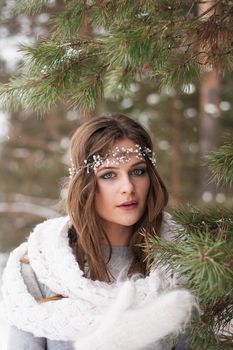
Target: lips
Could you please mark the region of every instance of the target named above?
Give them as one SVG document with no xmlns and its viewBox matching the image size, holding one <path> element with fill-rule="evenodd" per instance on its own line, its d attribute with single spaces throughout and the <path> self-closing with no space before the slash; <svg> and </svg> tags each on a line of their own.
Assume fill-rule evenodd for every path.
<svg viewBox="0 0 233 350">
<path fill-rule="evenodd" d="M 138 204 L 137 201 L 127 201 L 122 203 L 118 206 L 117 207 L 125 209 L 131 209 L 135 208 Z"/>
</svg>

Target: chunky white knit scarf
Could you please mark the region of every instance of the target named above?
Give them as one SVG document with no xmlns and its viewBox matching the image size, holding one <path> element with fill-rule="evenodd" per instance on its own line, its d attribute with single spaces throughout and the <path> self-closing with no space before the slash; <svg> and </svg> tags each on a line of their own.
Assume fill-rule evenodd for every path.
<svg viewBox="0 0 233 350">
<path fill-rule="evenodd" d="M 175 289 L 170 278 L 162 270 L 154 269 L 147 278 L 135 278 L 125 281 L 118 280 L 112 284 L 98 281 L 93 281 L 84 277 L 68 244 L 67 233 L 70 222 L 68 216 L 49 220 L 37 226 L 30 236 L 28 242 L 22 244 L 11 253 L 8 263 L 3 275 L 3 289 L 4 305 L 9 322 L 19 328 L 32 333 L 36 336 L 45 337 L 52 339 L 77 342 L 77 350 L 84 350 L 134 350 L 141 349 L 149 344 L 157 341 L 172 333 L 179 331 L 189 320 L 195 301 L 192 295 L 186 290 Z M 20 259 L 28 252 L 30 263 L 39 281 L 56 293 L 63 295 L 64 299 L 39 304 L 29 293 L 22 277 Z"/>
</svg>

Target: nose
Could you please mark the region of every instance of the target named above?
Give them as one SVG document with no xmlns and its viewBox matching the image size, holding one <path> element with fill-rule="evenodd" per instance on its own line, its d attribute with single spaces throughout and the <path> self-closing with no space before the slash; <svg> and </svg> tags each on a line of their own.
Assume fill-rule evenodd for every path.
<svg viewBox="0 0 233 350">
<path fill-rule="evenodd" d="M 120 187 L 121 191 L 121 193 L 134 193 L 135 191 L 135 189 L 134 184 L 132 180 L 129 176 L 130 175 L 124 175 L 126 176 L 122 176 L 121 181 Z"/>
</svg>

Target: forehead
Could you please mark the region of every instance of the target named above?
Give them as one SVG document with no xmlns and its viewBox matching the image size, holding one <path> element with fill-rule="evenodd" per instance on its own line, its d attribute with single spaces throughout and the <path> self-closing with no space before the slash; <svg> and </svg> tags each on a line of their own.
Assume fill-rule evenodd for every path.
<svg viewBox="0 0 233 350">
<path fill-rule="evenodd" d="M 143 156 L 142 153 L 141 149 L 138 144 L 133 141 L 129 139 L 123 139 L 114 143 L 113 146 L 109 151 L 106 157 L 107 158 L 104 158 L 102 163 L 98 167 L 99 169 L 117 167 L 121 167 L 130 166 L 134 164 L 135 163 L 140 163 L 145 162 L 144 154 Z"/>
</svg>

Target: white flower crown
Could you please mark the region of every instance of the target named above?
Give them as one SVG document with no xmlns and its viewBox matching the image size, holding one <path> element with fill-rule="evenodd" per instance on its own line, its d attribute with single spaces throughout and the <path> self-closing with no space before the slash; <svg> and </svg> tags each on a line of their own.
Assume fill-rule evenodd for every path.
<svg viewBox="0 0 233 350">
<path fill-rule="evenodd" d="M 84 160 L 84 164 L 76 167 L 71 160 L 71 167 L 69 167 L 69 171 L 70 179 L 83 169 L 87 169 L 88 174 L 91 170 L 95 170 L 102 165 L 109 166 L 114 164 L 118 165 L 121 163 L 126 163 L 132 160 L 130 156 L 135 155 L 137 159 L 144 159 L 146 156 L 150 160 L 154 167 L 156 164 L 155 154 L 150 148 L 136 144 L 134 148 L 132 147 L 127 148 L 123 147 L 117 147 L 113 149 L 115 150 L 110 151 L 103 157 L 98 154 L 90 157 Z"/>
</svg>

